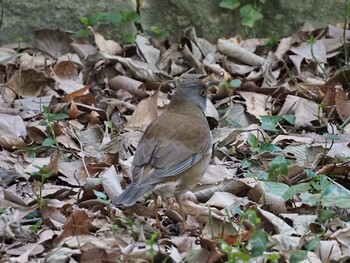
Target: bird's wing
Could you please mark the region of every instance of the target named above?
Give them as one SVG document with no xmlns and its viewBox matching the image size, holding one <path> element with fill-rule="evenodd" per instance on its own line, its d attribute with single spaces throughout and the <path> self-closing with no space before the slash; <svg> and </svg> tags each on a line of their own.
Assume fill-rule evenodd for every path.
<svg viewBox="0 0 350 263">
<path fill-rule="evenodd" d="M 159 125 L 155 122 L 162 121 L 160 117 L 148 127 L 138 146 L 134 156 L 133 167 L 132 171 L 134 184 L 147 184 L 160 182 L 162 178 L 176 175 L 188 169 L 195 163 L 201 159 L 211 148 L 210 133 L 205 118 L 195 125 L 189 125 L 176 119 L 176 117 L 181 118 L 184 116 L 176 116 L 172 115 L 172 120 L 179 125 L 168 127 L 163 127 L 159 130 Z M 153 169 L 149 174 L 144 175 L 143 170 L 146 165 L 151 165 Z M 165 115 L 164 118 L 169 117 Z"/>
</svg>

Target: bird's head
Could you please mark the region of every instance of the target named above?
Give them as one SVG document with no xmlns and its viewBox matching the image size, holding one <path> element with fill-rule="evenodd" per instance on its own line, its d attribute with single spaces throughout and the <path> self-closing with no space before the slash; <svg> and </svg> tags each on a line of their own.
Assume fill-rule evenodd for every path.
<svg viewBox="0 0 350 263">
<path fill-rule="evenodd" d="M 211 81 L 207 82 L 203 80 L 198 78 L 184 78 L 186 79 L 181 79 L 176 86 L 176 89 L 172 99 L 172 101 L 179 103 L 184 102 L 189 102 L 199 107 L 204 111 L 206 107 L 207 93 L 208 87 L 209 87 L 215 83 Z"/>
</svg>

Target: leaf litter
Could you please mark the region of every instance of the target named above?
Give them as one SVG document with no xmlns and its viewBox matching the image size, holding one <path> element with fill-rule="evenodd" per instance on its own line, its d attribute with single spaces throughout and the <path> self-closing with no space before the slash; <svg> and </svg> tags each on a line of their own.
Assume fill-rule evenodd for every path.
<svg viewBox="0 0 350 263">
<path fill-rule="evenodd" d="M 59 30 L 42 29 L 35 32 L 35 44 L 11 44 L 0 47 L 1 81 L 0 114 L 0 185 L 0 231 L 2 260 L 13 262 L 89 262 L 99 262 L 308 262 L 345 261 L 349 259 L 350 236 L 349 231 L 350 185 L 349 180 L 350 132 L 349 75 L 347 47 L 350 36 L 350 31 L 330 25 L 316 30 L 310 24 L 306 24 L 291 36 L 272 42 L 267 39 L 243 39 L 238 36 L 211 43 L 197 36 L 194 27 L 184 29 L 178 43 L 161 42 L 144 34 L 137 34 L 133 45 L 126 45 L 108 39 L 92 28 L 93 41 L 79 39 Z M 172 200 L 159 200 L 158 214 L 163 228 L 155 228 L 153 201 L 147 194 L 132 207 L 114 207 L 110 202 L 130 183 L 132 158 L 143 131 L 151 121 L 165 109 L 172 95 L 175 81 L 189 74 L 207 75 L 208 80 L 217 80 L 221 83 L 211 87 L 206 114 L 213 136 L 213 157 L 208 170 L 194 190 L 183 197 L 183 210 Z M 182 213 L 187 215 L 188 232 L 181 232 Z"/>
</svg>

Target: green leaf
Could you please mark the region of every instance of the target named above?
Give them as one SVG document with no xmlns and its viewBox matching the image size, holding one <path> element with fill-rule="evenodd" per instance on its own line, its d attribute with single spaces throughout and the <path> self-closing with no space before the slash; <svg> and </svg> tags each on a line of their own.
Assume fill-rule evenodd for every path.
<svg viewBox="0 0 350 263">
<path fill-rule="evenodd" d="M 262 143 L 259 150 L 259 153 L 268 152 L 281 152 L 282 150 L 282 149 L 274 144 L 270 143 Z"/>
<path fill-rule="evenodd" d="M 254 172 L 244 173 L 243 176 L 245 177 L 256 178 L 262 181 L 264 181 L 268 180 L 268 173 L 264 171 L 260 171 L 258 172 Z"/>
<path fill-rule="evenodd" d="M 240 12 L 241 18 L 242 16 L 241 23 L 242 25 L 247 27 L 252 28 L 254 27 L 255 23 L 263 18 L 263 15 L 251 5 L 249 4 L 247 4 L 240 8 Z"/>
<path fill-rule="evenodd" d="M 302 261 L 306 259 L 307 257 L 308 251 L 304 250 L 297 250 L 293 251 L 289 260 L 290 263 L 297 263 Z"/>
<path fill-rule="evenodd" d="M 268 192 L 278 196 L 282 197 L 285 192 L 289 189 L 289 186 L 287 184 L 276 182 L 271 182 L 267 181 L 263 183 L 266 185 Z"/>
<path fill-rule="evenodd" d="M 305 170 L 306 175 L 310 178 L 312 179 L 317 177 L 317 175 L 313 170 L 307 169 L 309 170 Z"/>
<path fill-rule="evenodd" d="M 127 35 L 123 35 L 122 39 L 123 43 L 128 44 L 130 44 L 134 43 L 135 39 L 135 36 L 132 34 L 125 34 Z"/>
<path fill-rule="evenodd" d="M 301 193 L 306 192 L 311 189 L 311 187 L 310 183 L 299 183 L 299 184 L 291 186 L 283 195 L 282 197 L 284 200 L 288 200 L 290 199 L 297 194 Z"/>
<path fill-rule="evenodd" d="M 321 224 L 322 224 L 326 221 L 332 218 L 336 215 L 336 212 L 332 210 L 322 210 L 318 215 L 317 219 L 316 221 Z"/>
<path fill-rule="evenodd" d="M 94 26 L 101 23 L 105 22 L 109 22 L 113 24 L 119 24 L 122 22 L 122 18 L 120 14 L 113 12 L 97 12 L 87 16 L 89 23 L 90 26 Z"/>
<path fill-rule="evenodd" d="M 308 42 L 306 43 L 312 46 L 314 43 L 315 45 L 315 41 L 316 41 L 313 35 L 312 34 L 306 42 Z"/>
<path fill-rule="evenodd" d="M 323 136 L 325 139 L 330 140 L 340 140 L 341 138 L 337 135 L 336 134 L 324 133 Z"/>
<path fill-rule="evenodd" d="M 269 240 L 268 234 L 263 230 L 258 230 L 250 237 L 248 242 L 250 243 L 252 248 L 251 251 L 251 255 L 254 257 L 262 255 L 266 249 L 267 244 Z"/>
<path fill-rule="evenodd" d="M 125 20 L 124 22 L 128 23 L 129 22 L 136 22 L 140 20 L 140 17 L 137 12 L 133 11 L 126 13 Z"/>
<path fill-rule="evenodd" d="M 96 197 L 103 199 L 106 199 L 107 197 L 108 196 L 104 193 L 96 190 L 93 190 L 94 193 Z"/>
<path fill-rule="evenodd" d="M 319 194 L 302 193 L 301 193 L 299 197 L 300 197 L 304 204 L 311 206 L 315 206 L 318 205 L 322 197 L 322 195 L 318 193 Z"/>
<path fill-rule="evenodd" d="M 56 120 L 64 120 L 69 118 L 69 116 L 67 114 L 63 113 L 59 113 L 57 114 L 49 114 L 49 116 L 48 116 L 51 121 Z"/>
<path fill-rule="evenodd" d="M 49 147 L 53 146 L 54 144 L 55 146 L 55 140 L 51 138 L 46 138 L 42 144 L 42 146 Z"/>
<path fill-rule="evenodd" d="M 280 258 L 280 255 L 277 253 L 272 253 L 274 254 L 269 254 L 267 255 L 267 259 L 269 260 L 268 262 L 274 263 L 278 263 Z"/>
<path fill-rule="evenodd" d="M 42 220 L 38 220 L 40 221 L 37 221 L 35 225 L 30 226 L 29 229 L 31 233 L 36 233 L 41 229 L 42 225 Z"/>
<path fill-rule="evenodd" d="M 79 19 L 78 20 L 83 24 L 86 26 L 90 26 L 89 21 L 90 20 L 86 17 L 82 16 L 77 18 Z"/>
<path fill-rule="evenodd" d="M 346 209 L 346 208 L 350 208 L 350 196 L 336 196 L 338 197 L 332 196 L 323 196 L 321 201 L 323 206 L 327 207 L 334 206 L 335 206 Z"/>
<path fill-rule="evenodd" d="M 268 177 L 268 181 L 274 181 L 276 180 L 278 175 L 288 175 L 288 164 L 284 156 L 280 155 L 271 160 Z"/>
<path fill-rule="evenodd" d="M 248 136 L 247 141 L 251 147 L 256 148 L 260 145 L 259 144 L 257 137 L 252 133 L 251 132 Z"/>
<path fill-rule="evenodd" d="M 292 125 L 296 124 L 295 123 L 295 115 L 293 114 L 285 114 L 287 115 L 282 115 L 282 118 L 286 120 L 286 121 Z"/>
<path fill-rule="evenodd" d="M 240 79 L 233 79 L 235 80 L 231 80 L 229 84 L 230 84 L 231 87 L 236 88 L 241 86 L 241 82 L 242 83 Z"/>
<path fill-rule="evenodd" d="M 245 159 L 243 159 L 240 166 L 241 166 L 242 169 L 246 169 L 250 167 L 252 164 L 249 160 Z"/>
<path fill-rule="evenodd" d="M 320 240 L 317 236 L 316 238 L 312 239 L 305 244 L 304 245 L 303 247 L 308 251 L 313 251 L 319 247 L 320 245 Z"/>
<path fill-rule="evenodd" d="M 278 122 L 282 120 L 282 116 L 261 116 L 261 128 L 268 131 L 279 131 L 276 128 L 277 122 Z"/>
<path fill-rule="evenodd" d="M 222 0 L 219 5 L 220 7 L 228 9 L 233 10 L 237 9 L 240 5 L 240 4 L 239 0 Z"/>
<path fill-rule="evenodd" d="M 260 224 L 261 220 L 258 216 L 256 211 L 250 208 L 248 209 L 244 212 L 244 213 L 242 217 L 243 217 L 248 220 L 248 221 L 254 225 Z"/>
</svg>

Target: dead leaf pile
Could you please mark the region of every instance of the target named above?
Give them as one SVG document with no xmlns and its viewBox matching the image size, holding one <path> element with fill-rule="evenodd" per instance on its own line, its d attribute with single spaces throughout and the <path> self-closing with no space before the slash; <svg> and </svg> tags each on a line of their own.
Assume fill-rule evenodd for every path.
<svg viewBox="0 0 350 263">
<path fill-rule="evenodd" d="M 350 76 L 348 46 L 350 31 L 330 25 L 325 28 L 316 29 L 306 23 L 297 33 L 281 39 L 243 39 L 239 36 L 219 40 L 214 44 L 197 36 L 194 27 L 183 30 L 178 43 L 163 42 L 138 33 L 132 46 L 109 40 L 90 27 L 95 43 L 73 37 L 64 31 L 44 29 L 35 32 L 35 44 L 10 44 L 0 47 L 0 79 L 1 86 L 0 109 L 0 212 L 1 259 L 12 262 L 78 262 L 113 262 L 254 262 L 341 262 L 349 260 L 350 238 L 349 215 L 350 202 L 349 163 L 350 121 L 349 84 Z M 177 78 L 185 78 L 190 74 L 205 75 L 208 79 L 219 80 L 220 84 L 212 87 L 206 114 L 212 130 L 214 151 L 211 165 L 195 191 L 184 197 L 183 213 L 188 215 L 189 232 L 181 233 L 181 217 L 178 205 L 170 200 L 162 200 L 158 212 L 163 227 L 160 231 L 155 228 L 153 201 L 147 195 L 132 207 L 112 207 L 111 202 L 130 181 L 130 169 L 134 152 L 144 129 L 168 106 Z"/>
</svg>

